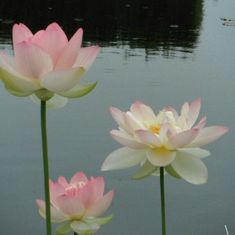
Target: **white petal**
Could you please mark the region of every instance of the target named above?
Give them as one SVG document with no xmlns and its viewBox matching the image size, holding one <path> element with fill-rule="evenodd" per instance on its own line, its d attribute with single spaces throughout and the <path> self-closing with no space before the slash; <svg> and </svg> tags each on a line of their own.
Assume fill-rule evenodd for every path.
<svg viewBox="0 0 235 235">
<path fill-rule="evenodd" d="M 175 151 L 170 151 L 164 148 L 155 148 L 157 149 L 148 150 L 147 153 L 147 157 L 148 159 L 153 165 L 161 167 L 169 165 L 175 158 L 176 154 Z"/>
<path fill-rule="evenodd" d="M 52 222 L 58 223 L 63 222 L 69 219 L 68 218 L 68 217 L 63 214 L 62 212 L 55 208 L 56 207 L 51 206 L 50 210 L 51 212 L 51 218 Z M 40 199 L 36 200 L 36 202 L 39 207 L 39 212 L 41 216 L 45 219 L 46 219 L 46 213 L 45 202 L 42 200 L 38 200 Z"/>
<path fill-rule="evenodd" d="M 136 141 L 134 138 L 123 131 L 115 130 L 113 130 L 109 133 L 111 133 L 113 139 L 114 139 L 118 142 L 123 145 L 131 148 L 140 149 L 146 147 L 145 145 L 141 143 Z"/>
<path fill-rule="evenodd" d="M 71 227 L 73 231 L 79 235 L 90 235 L 95 233 L 100 227 L 98 224 L 94 223 L 87 223 L 80 221 L 74 221 L 71 223 Z"/>
<path fill-rule="evenodd" d="M 181 116 L 185 117 L 184 118 L 188 116 L 189 108 L 189 104 L 186 102 L 182 105 L 181 110 Z"/>
<path fill-rule="evenodd" d="M 184 179 L 190 183 L 195 184 L 202 184 L 206 183 L 208 178 L 208 174 L 207 169 L 203 162 L 199 159 L 194 157 L 192 157 L 189 155 L 182 154 L 178 152 L 177 151 L 177 155 L 175 161 L 173 161 L 171 165 L 172 165 L 173 169 Z"/>
<path fill-rule="evenodd" d="M 222 136 L 226 133 L 227 133 L 229 129 L 223 126 L 210 126 L 212 127 L 208 127 L 201 129 L 198 135 L 189 146 L 192 147 L 199 147 L 210 143 L 216 140 Z"/>
<path fill-rule="evenodd" d="M 5 86 L 5 87 L 12 95 L 21 96 L 27 96 L 31 94 L 39 88 L 39 86 L 35 83 L 27 80 L 21 77 L 14 74 L 12 74 L 5 70 L 0 68 L 0 78 L 3 82 Z"/>
<path fill-rule="evenodd" d="M 199 129 L 194 128 L 186 131 L 181 132 L 169 138 L 169 146 L 173 149 L 181 148 L 189 144 L 195 139 L 199 132 Z"/>
<path fill-rule="evenodd" d="M 142 122 L 146 122 L 150 124 L 154 123 L 156 121 L 156 117 L 152 109 L 148 106 L 147 106 L 141 102 L 140 101 L 136 101 L 135 103 L 131 105 L 130 110 L 133 115 Z"/>
<path fill-rule="evenodd" d="M 56 94 L 54 94 L 54 96 L 46 102 L 46 107 L 49 109 L 56 109 L 64 107 L 67 104 L 68 100 L 68 99 L 64 97 L 60 96 Z M 34 94 L 30 96 L 31 100 L 37 104 L 40 105 L 41 101 L 35 94 Z"/>
<path fill-rule="evenodd" d="M 51 91 L 56 93 L 63 92 L 67 91 L 71 89 L 79 83 L 81 77 L 84 73 L 85 72 L 83 68 L 73 68 L 75 69 L 71 69 L 59 70 L 45 74 L 42 78 L 41 82 L 41 86 Z"/>
<path fill-rule="evenodd" d="M 40 87 L 38 83 L 35 81 L 31 80 L 20 74 L 15 70 L 15 65 L 13 57 L 8 55 L 4 53 L 0 53 L 0 78 L 3 82 L 7 90 L 14 95 L 22 96 L 26 96 L 31 94 L 32 93 Z"/>
<path fill-rule="evenodd" d="M 197 98 L 197 99 L 191 102 L 189 106 L 188 119 L 188 125 L 190 129 L 193 126 L 197 119 L 199 115 L 201 106 L 201 98 Z"/>
<path fill-rule="evenodd" d="M 135 132 L 136 136 L 140 139 L 140 143 L 141 142 L 144 144 L 157 147 L 161 146 L 161 142 L 157 136 L 149 131 L 143 130 L 138 130 L 136 131 Z"/>
<path fill-rule="evenodd" d="M 163 109 L 167 112 L 171 112 L 173 114 L 173 118 L 176 119 L 178 119 L 179 116 L 176 110 L 171 106 L 168 106 Z"/>
<path fill-rule="evenodd" d="M 131 130 L 130 130 L 125 121 L 124 115 L 126 114 L 120 110 L 119 109 L 114 107 L 110 107 L 109 109 L 111 114 L 113 118 L 121 128 L 125 130 L 127 132 L 131 134 L 132 134 Z"/>
<path fill-rule="evenodd" d="M 145 150 L 135 150 L 125 147 L 124 148 L 120 148 L 114 151 L 110 154 L 108 156 L 103 163 L 101 169 L 102 171 L 111 170 L 115 170 L 128 168 L 138 164 L 142 161 L 146 159 L 146 155 Z"/>
<path fill-rule="evenodd" d="M 210 152 L 206 150 L 199 148 L 181 148 L 183 149 L 178 149 L 177 152 L 181 155 L 182 155 L 200 158 L 204 158 L 210 155 Z"/>
<path fill-rule="evenodd" d="M 130 112 L 126 112 L 124 115 L 124 120 L 130 130 L 133 131 L 139 129 L 143 129 L 145 128 L 143 124 Z"/>
</svg>

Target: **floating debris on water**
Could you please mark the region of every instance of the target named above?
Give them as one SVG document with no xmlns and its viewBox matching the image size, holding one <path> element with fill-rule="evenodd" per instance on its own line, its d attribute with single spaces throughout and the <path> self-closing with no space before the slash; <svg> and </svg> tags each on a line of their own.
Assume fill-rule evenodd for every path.
<svg viewBox="0 0 235 235">
<path fill-rule="evenodd" d="M 235 19 L 233 18 L 221 18 L 219 19 L 223 22 L 222 25 L 227 26 L 235 26 Z"/>
</svg>

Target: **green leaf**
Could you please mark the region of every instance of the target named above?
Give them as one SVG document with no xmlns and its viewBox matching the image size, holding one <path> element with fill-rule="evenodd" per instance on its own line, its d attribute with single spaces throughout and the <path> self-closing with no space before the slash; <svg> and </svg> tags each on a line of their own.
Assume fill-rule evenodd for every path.
<svg viewBox="0 0 235 235">
<path fill-rule="evenodd" d="M 71 223 L 68 222 L 64 223 L 60 225 L 56 228 L 56 234 L 59 235 L 67 235 L 71 230 L 70 224 Z"/>
<path fill-rule="evenodd" d="M 89 93 L 96 87 L 97 83 L 97 82 L 94 83 L 86 85 L 83 84 L 79 84 L 70 90 L 65 92 L 62 92 L 58 93 L 59 95 L 69 98 L 78 98 L 83 96 Z"/>
<path fill-rule="evenodd" d="M 139 180 L 144 178 L 150 175 L 156 171 L 158 167 L 157 167 L 153 165 L 148 161 L 146 161 L 139 169 L 132 177 L 132 179 Z"/>
<path fill-rule="evenodd" d="M 165 167 L 165 169 L 169 175 L 170 175 L 178 179 L 181 179 L 181 176 L 179 175 L 178 174 L 171 165 L 169 165 Z"/>
</svg>

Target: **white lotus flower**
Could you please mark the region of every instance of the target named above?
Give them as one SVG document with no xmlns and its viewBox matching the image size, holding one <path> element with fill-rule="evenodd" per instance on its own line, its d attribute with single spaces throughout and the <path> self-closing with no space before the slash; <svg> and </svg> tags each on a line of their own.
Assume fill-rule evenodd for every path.
<svg viewBox="0 0 235 235">
<path fill-rule="evenodd" d="M 207 169 L 201 159 L 211 154 L 208 151 L 201 148 L 201 147 L 214 141 L 219 138 L 227 132 L 228 128 L 221 126 L 216 126 L 204 127 L 206 123 L 206 118 L 204 117 L 195 125 L 197 119 L 199 114 L 202 99 L 198 98 L 191 103 L 184 103 L 179 115 L 173 107 L 166 107 L 157 114 L 149 107 L 138 101 L 131 105 L 130 111 L 123 112 L 116 108 L 112 107 L 110 109 L 112 115 L 119 126 L 119 130 L 111 130 L 111 135 L 116 141 L 125 146 L 112 152 L 106 159 L 102 166 L 102 170 L 114 170 L 128 168 L 138 164 L 141 166 L 139 170 L 133 177 L 135 179 L 140 179 L 155 173 L 159 170 L 159 167 L 165 167 L 166 171 L 171 175 L 178 178 L 182 178 L 193 184 L 202 184 L 206 182 L 208 177 Z"/>
</svg>

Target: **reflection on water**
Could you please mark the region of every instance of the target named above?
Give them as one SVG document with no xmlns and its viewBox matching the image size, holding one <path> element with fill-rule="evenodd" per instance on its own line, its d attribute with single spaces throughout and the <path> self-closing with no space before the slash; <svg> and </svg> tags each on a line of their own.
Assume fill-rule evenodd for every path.
<svg viewBox="0 0 235 235">
<path fill-rule="evenodd" d="M 23 22 L 35 31 L 44 27 L 52 21 L 57 21 L 64 27 L 65 31 L 71 35 L 78 27 L 82 27 L 86 30 L 85 37 L 85 41 L 97 42 L 102 46 L 128 46 L 129 49 L 142 48 L 145 50 L 146 56 L 154 54 L 160 54 L 167 58 L 176 56 L 184 58 L 189 56 L 197 45 L 198 39 L 200 32 L 203 15 L 203 0 L 140 0 L 136 1 L 128 0 L 102 0 L 98 1 L 88 0 L 84 1 L 80 0 L 56 1 L 57 0 L 43 1 L 36 1 L 30 2 L 26 0 L 17 1 L 11 0 L 0 2 L 0 31 L 1 43 L 5 42 L 9 42 L 12 24 L 15 22 Z M 15 6 L 10 8 L 9 5 Z"/>
</svg>

